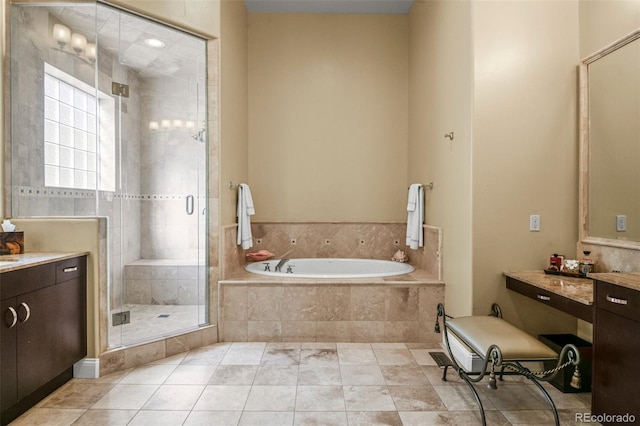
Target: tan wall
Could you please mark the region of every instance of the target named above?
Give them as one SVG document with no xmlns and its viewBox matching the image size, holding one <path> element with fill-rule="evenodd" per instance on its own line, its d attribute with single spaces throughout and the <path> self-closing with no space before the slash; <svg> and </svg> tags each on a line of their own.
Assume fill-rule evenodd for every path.
<svg viewBox="0 0 640 426">
<path fill-rule="evenodd" d="M 579 61 L 578 18 L 578 2 L 526 2 L 481 1 L 473 3 L 474 76 L 473 211 L 473 313 L 485 315 L 493 301 L 501 302 L 506 317 L 532 334 L 575 331 L 576 319 L 505 289 L 505 281 L 501 273 L 506 270 L 540 269 L 547 265 L 549 255 L 554 252 L 575 256 L 575 243 L 578 237 L 578 212 L 577 65 Z M 528 231 L 530 214 L 539 214 L 541 218 L 541 232 Z"/>
<path fill-rule="evenodd" d="M 341 15 L 263 14 L 249 14 L 249 178 L 256 210 L 255 221 L 406 221 L 407 171 L 407 92 L 408 42 L 407 15 Z"/>
<path fill-rule="evenodd" d="M 2 24 L 0 27 L 0 95 L 2 98 L 0 101 L 0 212 L 5 212 L 4 193 L 5 169 L 4 165 L 5 135 L 6 130 L 5 125 L 5 103 L 9 102 L 8 98 L 5 94 L 5 78 L 7 78 L 5 72 L 6 60 L 5 62 L 6 54 L 7 34 L 9 27 L 9 19 L 8 0 L 2 0 L 0 3 L 0 21 Z"/>
<path fill-rule="evenodd" d="M 434 189 L 426 193 L 425 211 L 426 221 L 429 225 L 443 227 L 443 279 L 446 283 L 445 289 L 448 312 L 454 315 L 468 314 L 471 310 L 471 274 L 472 270 L 471 241 L 471 138 L 471 115 L 472 53 L 470 17 L 471 8 L 468 2 L 428 1 L 416 1 L 410 11 L 409 76 L 409 155 L 408 167 L 409 181 L 434 182 Z M 445 139 L 444 134 L 454 131 L 454 140 Z"/>
<path fill-rule="evenodd" d="M 577 189 L 576 66 L 578 62 L 577 4 L 566 2 L 474 2 L 417 1 L 410 12 L 410 41 L 409 178 L 434 182 L 434 189 L 427 197 L 427 223 L 443 227 L 443 279 L 446 283 L 446 300 L 449 313 L 454 315 L 487 314 L 492 302 L 501 302 L 507 318 L 533 333 L 575 331 L 576 319 L 541 306 L 506 290 L 502 272 L 506 270 L 540 269 L 554 250 L 574 254 L 577 237 Z M 528 232 L 529 214 L 542 215 L 542 232 Z M 443 138 L 450 131 L 454 132 L 454 141 Z"/>
<path fill-rule="evenodd" d="M 220 121 L 220 178 L 221 226 L 230 225 L 236 223 L 236 210 L 237 190 L 228 186 L 229 182 L 239 183 L 248 181 L 248 50 L 247 13 L 243 2 L 233 1 L 223 1 L 221 5 L 221 47 L 220 96 L 221 102 Z"/>
<path fill-rule="evenodd" d="M 580 11 L 579 22 L 580 57 L 584 58 L 628 34 L 640 27 L 640 0 L 579 0 Z"/>
</svg>

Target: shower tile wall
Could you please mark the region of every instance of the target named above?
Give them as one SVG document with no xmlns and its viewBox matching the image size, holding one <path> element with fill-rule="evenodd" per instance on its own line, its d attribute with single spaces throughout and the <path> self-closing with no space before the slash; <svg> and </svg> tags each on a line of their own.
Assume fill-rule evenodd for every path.
<svg viewBox="0 0 640 426">
<path fill-rule="evenodd" d="M 204 237 L 206 198 L 203 194 L 206 177 L 206 161 L 204 143 L 192 137 L 204 127 L 204 93 L 199 94 L 194 81 L 175 78 L 158 77 L 142 79 L 141 95 L 143 99 L 142 122 L 142 157 L 139 166 L 141 170 L 142 214 L 146 219 L 142 224 L 142 234 L 141 259 L 196 259 L 205 252 L 199 251 L 197 235 Z M 148 129 L 148 123 L 154 121 L 159 123 L 166 119 L 172 123 L 179 119 L 182 127 L 177 128 L 152 130 Z M 187 196 L 193 196 L 193 214 L 187 214 Z M 193 61 L 186 61 L 187 66 L 199 66 Z M 200 244 L 204 244 L 204 238 L 200 238 Z M 188 122 L 193 128 L 186 128 Z"/>
<path fill-rule="evenodd" d="M 49 33 L 51 26 L 59 21 L 43 8 L 36 7 L 12 8 L 12 20 L 26 37 L 13 34 L 12 39 L 16 41 L 21 63 L 19 72 L 11 73 L 13 91 L 11 108 L 20 112 L 20 124 L 12 124 L 11 155 L 5 156 L 12 172 L 10 187 L 6 187 L 7 201 L 11 207 L 13 216 L 109 216 L 109 239 L 112 265 L 120 265 L 121 261 L 128 262 L 139 258 L 140 248 L 140 185 L 140 175 L 138 165 L 140 161 L 140 102 L 138 78 L 111 55 L 101 50 L 98 56 L 98 89 L 104 93 L 111 93 L 111 82 L 116 81 L 130 85 L 130 98 L 122 98 L 120 106 L 122 122 L 118 123 L 117 118 L 100 120 L 101 134 L 113 133 L 115 124 L 122 124 L 122 188 L 126 189 L 123 195 L 105 192 L 100 192 L 97 212 L 95 191 L 45 187 L 43 162 L 44 118 L 44 62 L 48 63 L 90 85 L 94 86 L 94 66 L 51 48 Z M 122 269 L 113 267 L 111 273 L 111 308 L 118 308 L 122 302 Z M 91 7 L 85 7 L 88 16 L 95 10 Z"/>
<path fill-rule="evenodd" d="M 198 286 L 206 277 L 205 266 L 185 263 L 169 260 L 141 260 L 124 266 L 125 300 L 127 304 L 160 305 L 205 305 L 204 295 Z"/>
</svg>

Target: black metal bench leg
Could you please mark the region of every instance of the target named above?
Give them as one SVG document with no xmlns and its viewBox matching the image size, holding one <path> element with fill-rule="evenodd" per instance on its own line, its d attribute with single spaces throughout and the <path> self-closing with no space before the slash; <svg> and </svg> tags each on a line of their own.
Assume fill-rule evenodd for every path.
<svg viewBox="0 0 640 426">
<path fill-rule="evenodd" d="M 558 413 L 555 405 L 553 401 L 548 393 L 540 383 L 535 378 L 530 376 L 531 377 L 526 377 L 530 380 L 537 386 L 545 397 L 552 409 L 553 415 L 554 415 L 555 425 L 558 426 L 560 425 Z"/>
<path fill-rule="evenodd" d="M 459 375 L 467 384 L 471 390 L 473 394 L 477 404 L 478 405 L 481 417 L 482 425 L 486 426 L 486 421 L 484 409 L 478 393 L 473 385 L 473 383 L 471 382 L 463 371 L 459 371 Z"/>
<path fill-rule="evenodd" d="M 447 376 L 447 372 L 449 365 L 445 365 L 443 371 L 442 381 L 447 381 L 446 374 Z"/>
</svg>

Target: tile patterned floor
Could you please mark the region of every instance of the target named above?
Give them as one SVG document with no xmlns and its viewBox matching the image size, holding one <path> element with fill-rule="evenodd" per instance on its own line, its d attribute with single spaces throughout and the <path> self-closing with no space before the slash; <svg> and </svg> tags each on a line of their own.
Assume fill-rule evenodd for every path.
<svg viewBox="0 0 640 426">
<path fill-rule="evenodd" d="M 256 425 L 480 425 L 478 412 L 470 389 L 451 373 L 447 382 L 441 381 L 441 369 L 435 365 L 428 352 L 442 348 L 417 344 L 304 343 L 219 343 L 97 379 L 73 379 L 15 421 L 12 425 Z M 488 390 L 483 382 L 478 387 L 490 425 L 553 425 L 553 416 L 540 392 L 521 378 L 507 377 L 497 390 Z M 558 408 L 563 425 L 575 424 L 575 414 L 590 412 L 590 394 L 564 394 L 545 384 Z"/>
</svg>

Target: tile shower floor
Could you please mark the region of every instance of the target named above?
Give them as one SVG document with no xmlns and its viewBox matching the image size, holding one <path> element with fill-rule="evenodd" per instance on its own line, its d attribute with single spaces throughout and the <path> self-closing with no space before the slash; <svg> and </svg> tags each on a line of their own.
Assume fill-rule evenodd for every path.
<svg viewBox="0 0 640 426">
<path fill-rule="evenodd" d="M 302 343 L 218 343 L 97 379 L 73 379 L 15 421 L 13 425 L 256 425 L 463 425 L 480 423 L 477 408 L 469 389 L 453 373 L 446 383 L 441 380 L 442 371 L 432 360 L 428 351 L 441 351 L 441 347 L 420 344 Z M 486 389 L 486 382 L 477 386 L 486 410 L 488 425 L 553 424 L 553 415 L 538 390 L 521 378 L 507 376 L 495 391 Z M 545 384 L 558 408 L 563 425 L 575 424 L 576 413 L 588 413 L 590 408 L 590 394 L 564 394 Z"/>
<path fill-rule="evenodd" d="M 109 333 L 109 346 L 113 347 L 123 344 L 131 344 L 169 335 L 173 335 L 180 331 L 197 328 L 199 323 L 204 323 L 204 305 L 153 305 L 127 304 L 120 310 L 112 310 L 112 314 L 126 311 L 130 311 L 130 323 L 117 326 L 110 326 Z"/>
</svg>

